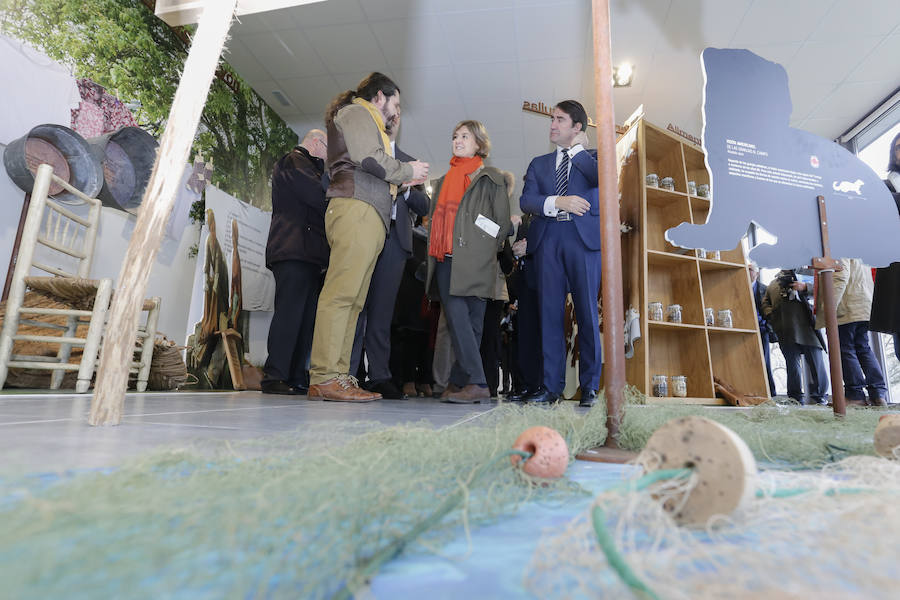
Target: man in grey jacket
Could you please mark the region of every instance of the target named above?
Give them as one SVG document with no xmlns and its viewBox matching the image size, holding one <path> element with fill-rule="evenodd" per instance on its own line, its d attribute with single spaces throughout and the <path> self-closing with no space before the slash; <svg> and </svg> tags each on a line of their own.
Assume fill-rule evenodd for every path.
<svg viewBox="0 0 900 600">
<path fill-rule="evenodd" d="M 395 118 L 400 109 L 400 90 L 387 76 L 373 72 L 353 90 L 340 94 L 326 111 L 328 150 L 326 162 L 330 183 L 326 196 L 329 200 L 325 221 L 326 235 L 331 251 L 329 266 L 319 299 L 311 354 L 309 399 L 352 402 L 367 402 L 379 398 L 380 394 L 362 390 L 350 373 L 350 360 L 357 318 L 365 302 L 373 270 L 389 229 L 392 204 L 399 184 L 423 182 L 428 172 L 428 165 L 419 161 L 401 162 L 394 158 L 384 125 Z"/>
</svg>

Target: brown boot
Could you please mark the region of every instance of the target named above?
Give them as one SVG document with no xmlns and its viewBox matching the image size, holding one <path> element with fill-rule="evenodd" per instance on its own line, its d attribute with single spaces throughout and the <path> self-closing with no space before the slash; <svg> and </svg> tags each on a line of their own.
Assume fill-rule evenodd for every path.
<svg viewBox="0 0 900 600">
<path fill-rule="evenodd" d="M 369 402 L 377 399 L 381 395 L 376 396 L 371 393 L 361 389 L 350 380 L 353 379 L 346 375 L 333 378 L 323 383 L 310 385 L 308 394 L 308 398 L 314 400 L 319 400 L 343 402 Z"/>
<path fill-rule="evenodd" d="M 482 387 L 476 384 L 469 384 L 457 392 L 450 393 L 446 399 L 442 399 L 442 402 L 462 404 L 470 404 L 479 403 L 490 399 L 490 390 L 486 387 Z"/>
<path fill-rule="evenodd" d="M 875 398 L 870 397 L 869 400 L 870 405 L 874 407 L 887 407 L 887 404 L 884 398 L 878 397 L 873 397 Z"/>
</svg>

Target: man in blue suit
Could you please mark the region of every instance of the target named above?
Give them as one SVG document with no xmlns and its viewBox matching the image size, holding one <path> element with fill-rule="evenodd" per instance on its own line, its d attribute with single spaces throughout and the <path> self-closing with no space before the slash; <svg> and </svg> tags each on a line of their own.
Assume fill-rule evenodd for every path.
<svg viewBox="0 0 900 600">
<path fill-rule="evenodd" d="M 598 168 L 596 151 L 585 149 L 587 116 L 583 106 L 575 100 L 565 100 L 556 105 L 551 112 L 550 141 L 558 146 L 555 151 L 532 160 L 527 170 L 520 206 L 523 211 L 535 215 L 528 237 L 528 253 L 533 254 L 537 273 L 543 360 L 543 387 L 536 392 L 528 395 L 523 399 L 533 402 L 549 403 L 557 401 L 564 387 L 566 354 L 564 325 L 566 293 L 572 293 L 578 327 L 580 406 L 592 406 L 596 400 L 602 363 L 597 300 L 600 287 L 600 235 L 598 189 Z"/>
</svg>

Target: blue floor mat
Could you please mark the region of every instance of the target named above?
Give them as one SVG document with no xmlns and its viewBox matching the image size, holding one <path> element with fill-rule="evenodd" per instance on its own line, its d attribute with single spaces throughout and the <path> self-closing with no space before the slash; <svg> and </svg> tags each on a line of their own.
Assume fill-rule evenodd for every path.
<svg viewBox="0 0 900 600">
<path fill-rule="evenodd" d="M 589 506 L 594 498 L 585 496 L 560 503 L 550 504 L 530 503 L 520 509 L 512 516 L 491 524 L 473 528 L 469 542 L 461 528 L 456 538 L 441 547 L 441 555 L 411 552 L 389 563 L 371 581 L 371 592 L 378 599 L 457 600 L 536 598 L 523 586 L 524 575 L 542 534 L 547 531 L 558 531 Z M 639 471 L 633 466 L 577 461 L 568 468 L 567 476 L 595 495 Z"/>
</svg>

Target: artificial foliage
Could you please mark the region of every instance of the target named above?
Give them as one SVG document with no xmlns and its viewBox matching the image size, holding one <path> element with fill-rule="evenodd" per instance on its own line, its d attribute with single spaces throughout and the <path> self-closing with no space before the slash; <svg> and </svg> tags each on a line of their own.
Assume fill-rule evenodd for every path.
<svg viewBox="0 0 900 600">
<path fill-rule="evenodd" d="M 157 139 L 162 133 L 189 49 L 182 38 L 189 39 L 191 29 L 186 28 L 179 34 L 153 14 L 152 1 L 126 0 L 0 0 L 0 32 L 26 42 L 73 69 L 76 76 L 90 78 L 135 108 L 136 120 Z M 270 207 L 270 175 L 275 162 L 297 143 L 297 136 L 251 87 L 244 82 L 223 59 L 219 70 L 234 76 L 234 90 L 218 77 L 213 81 L 192 150 L 214 160 L 212 184 L 253 206 Z"/>
</svg>

